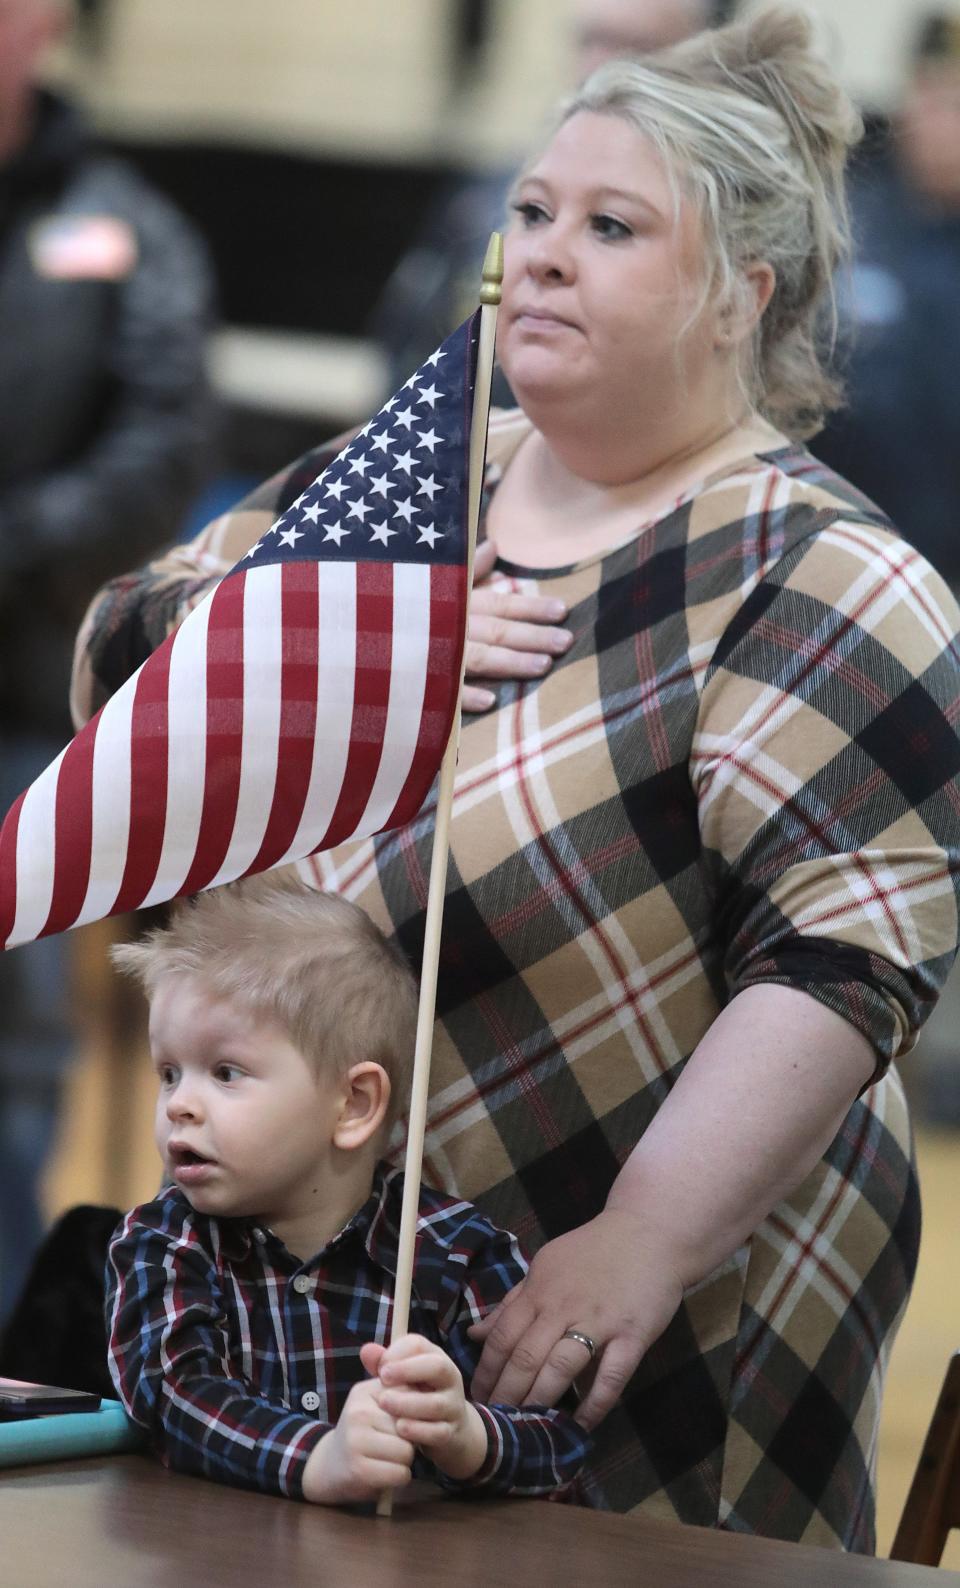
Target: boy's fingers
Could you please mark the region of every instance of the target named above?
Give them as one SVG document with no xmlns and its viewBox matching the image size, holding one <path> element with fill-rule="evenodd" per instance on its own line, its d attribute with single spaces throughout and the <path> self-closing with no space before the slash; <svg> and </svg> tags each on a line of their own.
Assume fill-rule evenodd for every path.
<svg viewBox="0 0 960 1588">
<path fill-rule="evenodd" d="M 430 1447 L 436 1444 L 442 1444 L 450 1438 L 454 1427 L 449 1421 L 424 1421 L 413 1419 L 403 1419 L 401 1424 L 403 1436 L 408 1439 L 415 1445 L 423 1447 Z"/>
<path fill-rule="evenodd" d="M 413 1384 L 435 1385 L 452 1378 L 450 1360 L 437 1351 L 383 1362 L 380 1372 L 380 1380 L 384 1387 L 399 1385 L 407 1386 Z"/>
<path fill-rule="evenodd" d="M 402 1389 L 393 1389 L 384 1392 L 384 1407 L 399 1425 L 401 1419 L 415 1419 L 434 1422 L 445 1417 L 450 1411 L 449 1395 L 441 1392 L 432 1394 Z"/>
<path fill-rule="evenodd" d="M 361 1346 L 360 1351 L 361 1362 L 367 1372 L 372 1375 L 376 1375 L 381 1361 L 387 1349 L 382 1345 L 374 1342 L 367 1342 Z"/>
</svg>

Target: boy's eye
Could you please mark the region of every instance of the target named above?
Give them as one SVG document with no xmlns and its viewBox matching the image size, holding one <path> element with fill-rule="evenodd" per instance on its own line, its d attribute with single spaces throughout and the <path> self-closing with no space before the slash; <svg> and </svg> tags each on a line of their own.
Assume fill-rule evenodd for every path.
<svg viewBox="0 0 960 1588">
<path fill-rule="evenodd" d="M 225 1084 L 229 1084 L 239 1078 L 240 1072 L 238 1067 L 225 1063 L 217 1064 L 214 1074 L 216 1080 Z"/>
<path fill-rule="evenodd" d="M 177 1078 L 177 1073 L 175 1067 L 166 1063 L 158 1068 L 158 1074 L 160 1082 L 163 1086 L 168 1087 L 175 1085 Z"/>
<path fill-rule="evenodd" d="M 632 232 L 630 226 L 610 214 L 598 214 L 591 217 L 591 225 L 595 234 L 604 240 L 615 241 L 631 236 Z"/>
</svg>

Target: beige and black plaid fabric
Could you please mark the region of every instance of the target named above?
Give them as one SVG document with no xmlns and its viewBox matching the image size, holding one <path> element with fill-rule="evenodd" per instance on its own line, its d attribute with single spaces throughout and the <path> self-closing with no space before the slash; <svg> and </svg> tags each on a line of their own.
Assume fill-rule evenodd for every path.
<svg viewBox="0 0 960 1588">
<path fill-rule="evenodd" d="M 862 498 L 797 447 L 728 469 L 607 556 L 546 574 L 503 565 L 496 577 L 566 598 L 575 644 L 541 682 L 498 685 L 498 706 L 465 725 L 453 816 L 429 1121 L 427 1177 L 470 1200 L 532 1248 L 597 1214 L 618 1171 L 721 1006 L 744 987 L 766 981 L 802 988 L 869 1036 L 878 1071 L 819 1167 L 725 1265 L 692 1292 L 600 1431 L 579 1495 L 586 1504 L 854 1549 L 873 1548 L 876 1432 L 884 1366 L 915 1267 L 920 1212 L 906 1109 L 891 1058 L 909 1048 L 950 966 L 957 940 L 958 712 L 957 612 L 943 583 Z M 76 682 L 82 709 L 120 678 L 197 596 L 197 577 L 238 556 L 323 458 L 316 453 L 177 557 L 107 591 L 91 617 Z M 315 882 L 356 899 L 420 961 L 433 813 L 429 802 L 411 828 L 316 857 L 304 867 Z M 507 414 L 491 430 L 491 488 L 525 430 L 523 419 Z"/>
</svg>

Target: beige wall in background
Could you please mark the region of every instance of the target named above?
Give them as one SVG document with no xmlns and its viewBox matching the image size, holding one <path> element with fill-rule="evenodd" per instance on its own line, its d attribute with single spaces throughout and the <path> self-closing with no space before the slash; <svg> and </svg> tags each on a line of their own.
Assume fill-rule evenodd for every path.
<svg viewBox="0 0 960 1588">
<path fill-rule="evenodd" d="M 106 129 L 135 136 L 204 137 L 384 159 L 512 157 L 530 145 L 550 106 L 566 84 L 565 0 L 497 0 L 496 28 L 478 84 L 452 102 L 444 78 L 450 0 L 247 0 L 114 0 L 105 59 L 84 78 Z M 864 103 L 886 109 L 896 99 L 904 45 L 928 0 L 809 0 L 809 9 L 824 18 L 848 84 Z M 947 0 L 959 15 L 960 0 Z"/>
</svg>

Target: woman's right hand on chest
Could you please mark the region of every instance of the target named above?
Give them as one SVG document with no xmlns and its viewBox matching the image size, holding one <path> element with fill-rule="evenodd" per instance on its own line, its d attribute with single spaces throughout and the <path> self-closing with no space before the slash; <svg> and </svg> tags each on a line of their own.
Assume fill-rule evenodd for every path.
<svg viewBox="0 0 960 1588">
<path fill-rule="evenodd" d="M 522 680 L 540 678 L 569 647 L 573 637 L 570 631 L 559 626 L 567 616 L 567 604 L 555 598 L 518 593 L 489 581 L 497 556 L 495 543 L 487 541 L 477 548 L 469 608 L 462 710 L 473 713 L 483 712 L 495 703 L 494 691 L 470 680 Z"/>
</svg>

